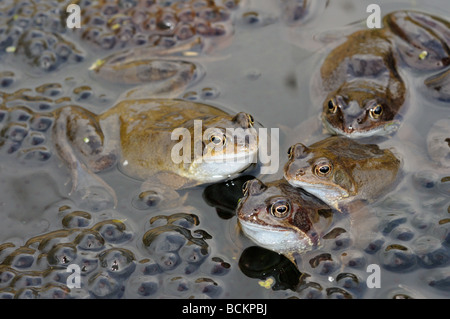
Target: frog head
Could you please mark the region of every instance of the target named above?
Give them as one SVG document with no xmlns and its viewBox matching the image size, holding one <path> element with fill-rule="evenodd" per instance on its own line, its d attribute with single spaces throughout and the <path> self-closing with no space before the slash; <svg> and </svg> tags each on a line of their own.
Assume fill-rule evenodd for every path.
<svg viewBox="0 0 450 319">
<path fill-rule="evenodd" d="M 352 165 L 352 163 L 342 163 L 336 155 L 324 148 L 315 149 L 306 147 L 305 145 L 299 143 L 290 147 L 288 151 L 289 160 L 286 164 L 284 170 L 284 175 L 286 179 L 291 185 L 302 188 L 308 192 L 320 198 L 330 206 L 336 207 L 339 200 L 355 195 L 357 188 L 351 173 L 345 164 Z"/>
<path fill-rule="evenodd" d="M 194 144 L 193 155 L 194 160 L 190 166 L 189 170 L 197 175 L 201 175 L 211 181 L 222 180 L 225 178 L 241 172 L 252 164 L 257 162 L 258 142 L 258 137 L 257 130 L 254 128 L 255 124 L 254 118 L 249 114 L 241 112 L 233 116 L 219 116 L 207 119 L 202 122 L 202 139 L 193 141 Z"/>
<path fill-rule="evenodd" d="M 256 178 L 246 182 L 243 186 L 244 197 L 240 200 L 237 210 L 237 215 L 241 228 L 245 235 L 260 246 L 284 254 L 295 252 L 299 253 L 311 250 L 320 244 L 320 238 L 324 230 L 329 226 L 331 209 L 318 199 L 290 185 L 283 180 L 265 184 Z"/>
<path fill-rule="evenodd" d="M 344 135 L 351 138 L 361 138 L 375 135 L 382 136 L 389 135 L 397 131 L 400 124 L 400 116 L 397 111 L 403 103 L 403 98 L 395 98 L 390 95 L 390 92 L 376 83 L 363 80 L 357 80 L 355 81 L 346 83 L 337 90 L 329 94 L 323 104 L 322 121 L 326 129 L 334 134 Z"/>
</svg>

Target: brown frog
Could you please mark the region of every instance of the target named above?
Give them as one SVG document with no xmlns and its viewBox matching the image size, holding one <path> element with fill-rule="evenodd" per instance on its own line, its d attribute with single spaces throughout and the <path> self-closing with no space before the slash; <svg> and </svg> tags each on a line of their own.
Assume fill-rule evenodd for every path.
<svg viewBox="0 0 450 319">
<path fill-rule="evenodd" d="M 434 70 L 447 66 L 450 62 L 450 50 L 448 46 L 450 39 L 450 23 L 432 15 L 409 11 L 400 11 L 388 14 L 384 19 L 384 28 L 358 31 L 350 35 L 344 43 L 333 49 L 325 59 L 320 70 L 320 91 L 326 94 L 323 98 L 322 122 L 325 128 L 333 134 L 341 134 L 353 138 L 366 137 L 376 135 L 389 135 L 397 131 L 402 119 L 403 108 L 407 94 L 407 89 L 398 68 L 402 61 L 410 67 L 417 70 Z"/>
<path fill-rule="evenodd" d="M 199 2 L 195 1 L 152 1 L 138 0 L 124 4 L 122 0 L 100 1 L 87 5 L 81 0 L 75 2 L 82 8 L 81 14 L 83 27 L 81 31 L 81 39 L 105 50 L 126 48 L 96 61 L 91 67 L 93 77 L 104 81 L 134 85 L 145 84 L 146 88 L 139 87 L 137 91 L 128 93 L 127 98 L 164 97 L 177 97 L 187 87 L 203 76 L 204 70 L 200 65 L 189 60 L 229 45 L 233 35 L 233 27 L 232 18 L 234 10 L 239 6 L 239 1 L 232 0 Z"/>
<path fill-rule="evenodd" d="M 0 108 L 0 156 L 14 156 L 16 161 L 26 162 L 28 166 L 40 165 L 52 158 L 52 154 L 58 153 L 71 170 L 72 198 L 84 202 L 91 198 L 94 207 L 102 200 L 109 206 L 115 202 L 115 192 L 95 173 L 104 171 L 117 165 L 122 172 L 133 178 L 147 181 L 143 185 L 159 185 L 156 189 L 176 189 L 214 182 L 236 175 L 257 161 L 258 141 L 253 116 L 242 112 L 233 115 L 207 104 L 171 99 L 143 99 L 139 100 L 124 100 L 102 114 L 95 114 L 79 106 L 71 105 L 58 108 L 53 111 L 38 112 L 23 106 Z M 143 196 L 155 188 L 144 186 L 143 191 Z M 16 92 L 19 97 L 33 99 Z M 15 98 L 4 94 L 6 100 Z"/>
<path fill-rule="evenodd" d="M 284 176 L 289 183 L 296 187 L 300 187 L 319 198 L 332 207 L 340 210 L 350 202 L 358 200 L 371 202 L 387 192 L 397 181 L 401 167 L 401 162 L 390 150 L 382 149 L 373 144 L 363 144 L 342 136 L 332 136 L 307 147 L 299 142 L 288 149 L 289 160 L 284 167 Z"/>
<path fill-rule="evenodd" d="M 284 180 L 273 181 L 265 184 L 256 178 L 246 182 L 243 186 L 244 197 L 240 201 L 237 208 L 237 215 L 241 228 L 245 235 L 260 246 L 289 256 L 295 253 L 302 253 L 318 247 L 321 243 L 321 237 L 331 224 L 333 212 L 331 208 L 320 200 L 298 188 L 292 186 Z"/>
<path fill-rule="evenodd" d="M 256 162 L 257 146 L 258 141 L 253 116 L 241 112 L 233 116 L 215 107 L 205 104 L 173 99 L 143 99 L 122 101 L 102 114 L 97 115 L 80 107 L 70 106 L 54 111 L 56 122 L 53 128 L 54 142 L 60 155 L 72 170 L 73 190 L 90 189 L 93 175 L 88 172 L 99 172 L 117 165 L 127 175 L 140 180 L 155 180 L 175 188 L 186 187 L 223 180 L 246 169 L 249 165 Z"/>
</svg>

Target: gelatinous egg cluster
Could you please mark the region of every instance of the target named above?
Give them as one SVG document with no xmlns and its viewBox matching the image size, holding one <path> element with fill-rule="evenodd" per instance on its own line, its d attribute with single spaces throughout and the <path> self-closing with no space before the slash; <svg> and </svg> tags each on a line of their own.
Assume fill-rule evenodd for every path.
<svg viewBox="0 0 450 319">
<path fill-rule="evenodd" d="M 33 158 L 38 161 L 45 161 L 49 159 L 51 155 L 51 150 L 45 145 L 46 137 L 46 133 L 53 124 L 53 118 L 49 116 L 34 114 L 25 107 L 18 107 L 10 111 L 0 111 L 0 124 L 2 128 L 0 135 L 0 149 L 8 154 L 12 154 L 17 152 L 21 149 L 19 155 L 27 159 Z"/>
<path fill-rule="evenodd" d="M 148 0 L 105 0 L 93 2 L 89 0 L 81 0 L 76 4 L 80 5 L 83 26 L 82 37 L 85 40 L 95 44 L 104 49 L 119 48 L 144 45 L 156 45 L 168 48 L 189 40 L 206 38 L 217 37 L 229 37 L 232 33 L 231 10 L 238 6 L 239 0 L 208 1 L 200 0 L 182 1 Z"/>
<path fill-rule="evenodd" d="M 46 162 L 55 151 L 50 141 L 55 118 L 53 110 L 78 102 L 87 103 L 91 101 L 99 105 L 109 101 L 96 95 L 90 86 L 65 83 L 56 83 L 48 82 L 33 88 L 21 88 L 7 92 L 0 91 L 0 156 L 13 156 L 20 161 L 24 161 L 28 164 Z M 6 89 L 15 87 L 18 78 L 13 71 L 0 72 L 0 85 Z"/>
<path fill-rule="evenodd" d="M 62 228 L 29 238 L 22 246 L 9 242 L 0 245 L 0 298 L 118 298 L 123 297 L 138 298 L 164 295 L 168 297 L 186 297 L 199 296 L 219 297 L 222 292 L 222 287 L 217 281 L 207 276 L 208 273 L 216 278 L 226 274 L 230 265 L 218 257 L 211 257 L 205 240 L 211 238 L 207 233 L 199 229 L 190 230 L 198 223 L 198 217 L 192 214 L 178 213 L 166 216 L 162 215 L 155 217 L 150 221 L 150 225 L 157 220 L 166 222 L 149 229 L 142 238 L 138 238 L 125 221 L 116 219 L 106 213 L 101 217 L 93 215 L 85 211 L 74 209 L 67 205 L 61 205 L 58 209 L 61 220 Z M 139 245 L 145 251 L 152 250 L 152 254 L 140 259 Z M 203 265 L 202 272 L 198 269 Z"/>
<path fill-rule="evenodd" d="M 65 11 L 64 1 L 42 1 L 38 0 L 28 1 L 14 0 L 16 1 L 7 1 L 0 3 L 0 56 L 5 55 L 12 54 L 21 56 L 31 65 L 43 71 L 52 71 L 58 68 L 62 64 L 67 62 L 72 63 L 81 62 L 84 58 L 84 53 L 69 40 L 65 38 L 67 29 L 65 24 L 61 18 Z"/>
</svg>

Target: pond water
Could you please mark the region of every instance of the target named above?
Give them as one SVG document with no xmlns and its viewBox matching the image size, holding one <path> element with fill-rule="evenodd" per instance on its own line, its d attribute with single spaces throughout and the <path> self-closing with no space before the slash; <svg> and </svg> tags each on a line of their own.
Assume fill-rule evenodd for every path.
<svg viewBox="0 0 450 319">
<path fill-rule="evenodd" d="M 0 180 L 0 296 L 7 298 L 191 298 L 449 298 L 450 292 L 450 170 L 434 165 L 427 155 L 426 139 L 431 126 L 439 120 L 449 118 L 449 104 L 428 97 L 421 88 L 426 77 L 403 69 L 408 89 L 408 110 L 402 130 L 386 143 L 412 143 L 413 153 L 425 158 L 419 168 L 411 157 L 413 170 L 405 172 L 402 182 L 384 198 L 369 207 L 372 214 L 370 221 L 377 231 L 369 245 L 358 240 L 359 221 L 346 215 L 338 217 L 337 225 L 347 231 L 324 241 L 324 246 L 302 255 L 298 269 L 285 257 L 255 246 L 239 229 L 234 210 L 244 181 L 254 176 L 268 182 L 281 177 L 288 147 L 297 142 L 306 142 L 326 136 L 308 135 L 309 126 L 317 121 L 322 107 L 314 103 L 310 82 L 334 43 L 355 30 L 366 28 L 367 6 L 374 1 L 343 0 L 311 3 L 307 15 L 294 24 L 282 10 L 281 1 L 263 0 L 245 0 L 232 10 L 234 31 L 228 45 L 191 59 L 204 67 L 205 75 L 181 92 L 181 97 L 214 105 L 234 113 L 242 111 L 249 113 L 266 128 L 279 128 L 280 168 L 275 174 L 258 175 L 258 170 L 250 171 L 237 180 L 160 195 L 150 192 L 139 198 L 141 183 L 114 169 L 99 174 L 117 193 L 117 207 L 90 207 L 88 202 L 70 196 L 70 172 L 47 142 L 29 161 L 26 151 L 17 155 L 9 150 L 16 145 L 10 141 L 24 132 L 2 128 Z M 30 49 L 20 49 L 21 40 L 8 40 L 5 34 L 14 34 L 11 21 L 19 21 L 24 16 L 22 29 L 26 29 L 27 20 L 37 19 L 43 8 L 28 13 L 23 1 L 2 2 L 1 29 L 0 81 L 3 107 L 23 106 L 41 112 L 72 104 L 80 105 L 98 114 L 109 108 L 131 87 L 100 80 L 87 71 L 94 62 L 121 48 L 103 49 L 79 38 L 83 31 L 73 32 L 62 27 L 54 30 L 76 45 L 78 50 L 68 45 L 71 57 L 50 71 L 42 70 L 46 63 Z M 401 9 L 424 11 L 450 20 L 450 8 L 447 0 L 424 1 L 378 1 L 382 15 Z M 70 265 L 77 265 L 81 271 L 80 288 L 67 289 Z M 34 130 L 18 148 L 33 147 L 33 139 L 49 139 L 49 133 Z M 43 4 L 65 7 L 64 1 L 33 1 L 37 8 Z M 379 275 L 379 288 L 371 287 L 373 268 Z M 18 122 L 33 123 L 17 111 Z M 48 16 L 60 14 L 54 9 Z M 79 2 L 81 9 L 88 2 Z"/>
</svg>

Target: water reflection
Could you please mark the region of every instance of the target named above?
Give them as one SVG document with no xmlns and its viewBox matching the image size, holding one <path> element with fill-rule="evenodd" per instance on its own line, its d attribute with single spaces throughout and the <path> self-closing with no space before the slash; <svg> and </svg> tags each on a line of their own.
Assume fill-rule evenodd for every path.
<svg viewBox="0 0 450 319">
<path fill-rule="evenodd" d="M 239 199 L 243 197 L 242 186 L 249 180 L 254 179 L 254 177 L 250 175 L 246 175 L 238 177 L 232 180 L 214 184 L 206 187 L 203 193 L 203 198 L 209 206 L 215 207 L 217 213 L 221 218 L 225 219 L 229 219 L 236 215 L 235 210 L 239 201 Z"/>
</svg>

